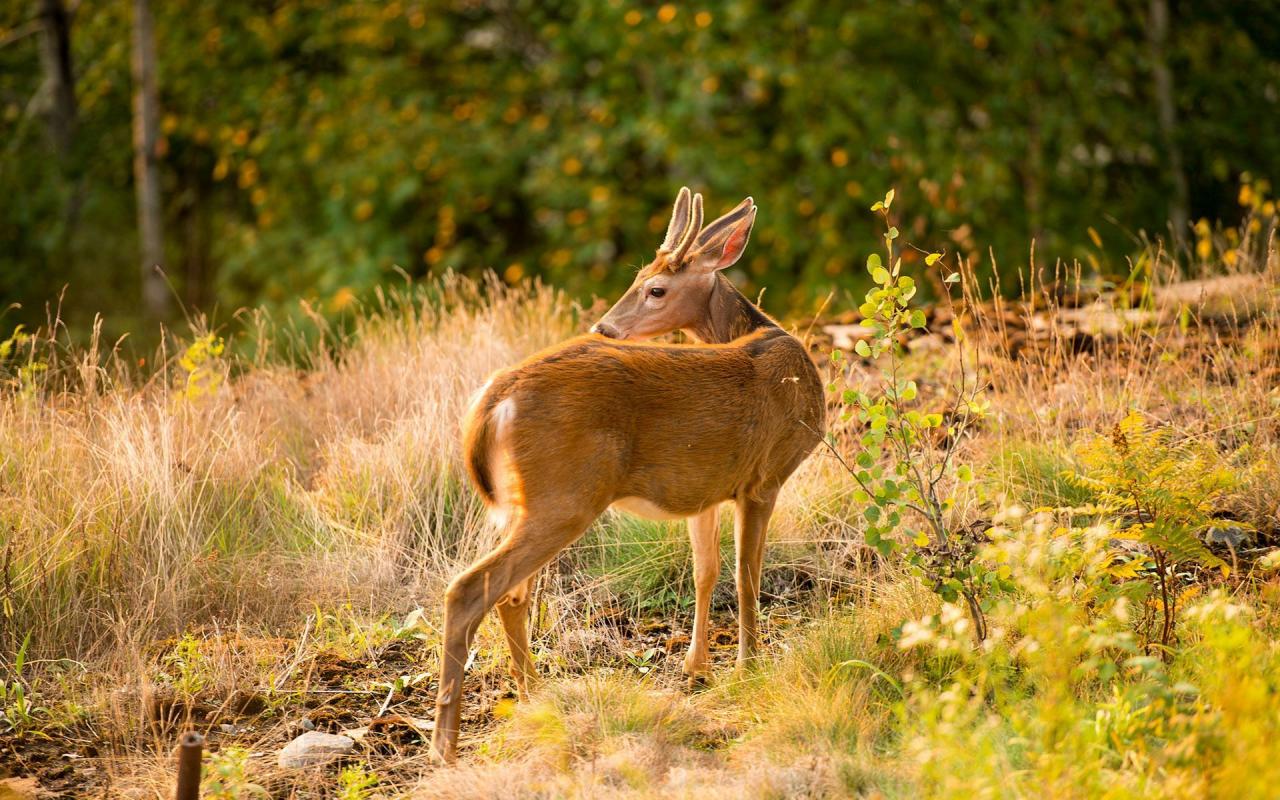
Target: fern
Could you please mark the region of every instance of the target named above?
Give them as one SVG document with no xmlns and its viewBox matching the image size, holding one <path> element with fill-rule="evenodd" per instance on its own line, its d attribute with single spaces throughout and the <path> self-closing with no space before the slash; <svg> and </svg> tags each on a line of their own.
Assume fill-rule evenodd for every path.
<svg viewBox="0 0 1280 800">
<path fill-rule="evenodd" d="M 1117 552 L 1108 571 L 1117 580 L 1141 576 L 1152 580 L 1159 591 L 1162 618 L 1160 642 L 1166 650 L 1172 637 L 1177 598 L 1174 585 L 1179 566 L 1194 565 L 1228 574 L 1230 566 L 1206 546 L 1199 536 L 1214 523 L 1212 515 L 1239 482 L 1229 463 L 1243 455 L 1241 450 L 1224 457 L 1207 443 L 1190 437 L 1177 438 L 1168 427 L 1153 426 L 1144 415 L 1134 412 L 1119 421 L 1106 436 L 1095 436 L 1074 449 L 1077 470 L 1063 474 L 1066 481 L 1093 494 L 1090 505 L 1068 511 L 1081 514 L 1121 517 L 1113 538 L 1140 543 L 1151 558 L 1131 558 Z"/>
<path fill-rule="evenodd" d="M 1229 573 L 1230 567 L 1222 558 L 1211 552 L 1201 540 L 1191 531 L 1186 528 L 1158 523 L 1147 528 L 1147 534 L 1141 541 L 1149 547 L 1158 548 L 1166 552 L 1174 563 L 1195 563 L 1208 568 L 1216 568 L 1221 570 L 1224 576 Z"/>
</svg>

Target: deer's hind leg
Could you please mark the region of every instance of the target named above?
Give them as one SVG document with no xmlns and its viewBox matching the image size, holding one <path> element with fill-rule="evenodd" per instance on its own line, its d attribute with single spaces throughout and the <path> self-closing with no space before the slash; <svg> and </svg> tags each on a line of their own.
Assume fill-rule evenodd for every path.
<svg viewBox="0 0 1280 800">
<path fill-rule="evenodd" d="M 511 657 L 511 674 L 516 684 L 518 698 L 523 702 L 528 700 L 528 682 L 536 675 L 530 651 L 530 642 L 528 630 L 528 620 L 532 586 L 535 578 L 529 577 L 519 584 L 497 604 L 497 609 L 504 631 Z"/>
<path fill-rule="evenodd" d="M 584 512 L 565 511 L 563 502 L 538 509 L 530 508 L 518 512 L 508 528 L 508 534 L 499 545 L 453 580 L 445 595 L 444 631 L 433 748 L 448 763 L 455 759 L 460 720 L 460 705 L 464 668 L 472 639 L 485 613 L 526 581 L 565 547 L 579 537 L 604 507 Z M 527 655 L 527 634 L 526 630 L 522 641 Z"/>
<path fill-rule="evenodd" d="M 759 638 L 757 617 L 763 556 L 767 529 L 776 498 L 776 493 L 763 498 L 741 497 L 737 500 L 735 522 L 736 568 L 735 575 L 739 605 L 739 648 L 737 666 L 742 669 L 759 651 Z"/>
</svg>

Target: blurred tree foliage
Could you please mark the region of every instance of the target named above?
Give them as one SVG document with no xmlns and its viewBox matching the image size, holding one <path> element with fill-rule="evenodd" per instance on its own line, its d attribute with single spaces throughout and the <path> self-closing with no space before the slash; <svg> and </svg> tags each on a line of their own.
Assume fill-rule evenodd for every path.
<svg viewBox="0 0 1280 800">
<path fill-rule="evenodd" d="M 1012 268 L 1026 265 L 1032 238 L 1040 264 L 1097 254 L 1087 229 L 1100 231 L 1104 248 L 1132 252 L 1141 230 L 1166 237 L 1179 200 L 1169 149 L 1175 147 L 1185 168 L 1191 219 L 1235 217 L 1238 174 L 1280 175 L 1280 8 L 1273 0 L 886 0 L 844 3 L 733 0 L 675 5 L 628 1 L 458 0 L 451 2 L 332 2 L 328 0 L 167 1 L 153 4 L 158 44 L 167 273 L 187 306 L 226 312 L 247 303 L 296 307 L 299 297 L 337 311 L 376 283 L 433 271 L 494 269 L 509 280 L 541 275 L 583 295 L 615 292 L 656 246 L 675 190 L 684 183 L 705 192 L 713 215 L 751 193 L 762 209 L 752 249 L 736 277 L 752 293 L 767 285 L 775 311 L 810 303 L 834 286 L 857 287 L 864 255 L 878 242 L 867 206 L 889 187 L 897 188 L 905 240 Z M 118 329 L 138 322 L 140 291 L 130 152 L 129 3 L 69 0 L 76 114 L 69 144 L 56 140 L 54 102 L 41 52 L 43 2 L 11 2 L 0 11 L 0 304 L 21 303 L 0 325 L 44 319 L 44 305 L 66 285 L 69 316 L 83 327 L 90 311 L 108 310 Z M 1162 131 L 1154 69 L 1162 62 L 1170 71 L 1176 127 Z M 1151 15 L 1158 4 L 1169 11 L 1168 39 L 1153 47 Z"/>
</svg>

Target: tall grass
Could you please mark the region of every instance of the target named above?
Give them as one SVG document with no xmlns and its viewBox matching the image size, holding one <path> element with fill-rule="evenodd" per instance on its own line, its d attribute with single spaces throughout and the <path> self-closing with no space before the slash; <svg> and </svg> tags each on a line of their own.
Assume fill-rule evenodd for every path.
<svg viewBox="0 0 1280 800">
<path fill-rule="evenodd" d="M 9 385 L 0 398 L 0 643 L 9 654 L 30 635 L 32 657 L 96 659 L 121 646 L 215 624 L 288 629 L 310 606 L 351 601 L 363 607 L 396 607 L 435 594 L 459 566 L 492 543 L 493 533 L 465 484 L 456 451 L 456 425 L 468 397 L 492 371 L 575 332 L 575 309 L 562 295 L 543 287 L 517 291 L 449 276 L 428 287 L 383 295 L 343 334 L 328 331 L 295 357 L 308 365 L 304 372 L 268 353 L 284 351 L 269 339 L 282 334 L 261 326 L 241 344 L 251 356 L 220 358 L 202 367 L 224 377 L 213 390 L 192 395 L 180 357 L 186 342 L 178 336 L 157 374 L 143 381 L 115 355 L 90 351 L 73 361 L 54 338 L 29 338 L 9 366 Z M 28 364 L 48 364 L 48 369 L 21 371 Z"/>
</svg>

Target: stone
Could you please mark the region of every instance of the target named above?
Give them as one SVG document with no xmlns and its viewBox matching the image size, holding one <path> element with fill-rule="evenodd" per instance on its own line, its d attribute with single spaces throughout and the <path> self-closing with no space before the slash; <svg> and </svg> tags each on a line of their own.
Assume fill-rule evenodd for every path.
<svg viewBox="0 0 1280 800">
<path fill-rule="evenodd" d="M 1254 537 L 1253 532 L 1243 527 L 1237 525 L 1224 524 L 1224 525 L 1211 527 L 1207 529 L 1204 535 L 1205 544 L 1225 546 L 1233 551 L 1237 551 L 1246 545 L 1251 544 Z"/>
<path fill-rule="evenodd" d="M 314 731 L 307 731 L 294 739 L 278 753 L 278 763 L 281 768 L 296 769 L 322 765 L 353 753 L 356 742 L 350 737 Z"/>
</svg>

